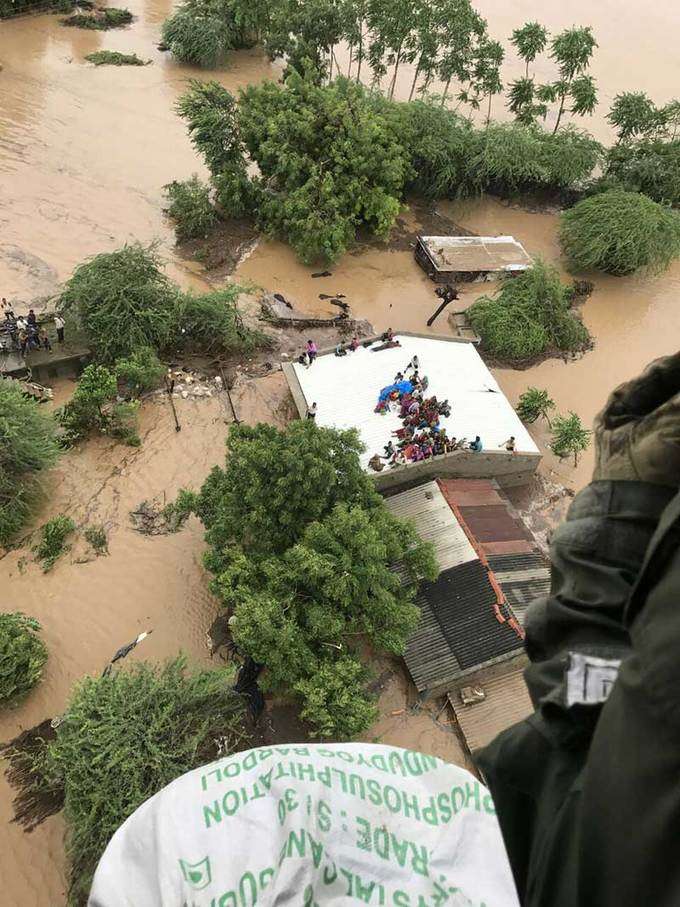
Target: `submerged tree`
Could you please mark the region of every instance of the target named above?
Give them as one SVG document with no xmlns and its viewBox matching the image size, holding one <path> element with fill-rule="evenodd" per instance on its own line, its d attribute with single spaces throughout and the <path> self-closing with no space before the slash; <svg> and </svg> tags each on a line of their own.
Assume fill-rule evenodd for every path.
<svg viewBox="0 0 680 907">
<path fill-rule="evenodd" d="M 274 6 L 270 18 L 270 25 L 264 44 L 270 59 L 285 58 L 288 71 L 313 73 L 317 83 L 332 76 L 334 61 L 334 49 L 343 36 L 345 25 L 345 13 L 340 0 L 284 0 Z"/>
<path fill-rule="evenodd" d="M 524 362 L 553 351 L 578 352 L 588 349 L 589 337 L 587 329 L 571 310 L 571 290 L 562 284 L 556 269 L 538 259 L 532 267 L 516 276 L 506 277 L 494 297 L 482 297 L 467 310 L 470 323 L 480 336 L 483 348 L 496 358 L 511 362 Z"/>
<path fill-rule="evenodd" d="M 621 189 L 612 189 L 581 201 L 562 215 L 560 238 L 563 250 L 573 266 L 582 270 L 597 269 L 619 275 L 631 274 L 642 267 L 655 273 L 664 270 L 680 253 L 680 214 L 653 201 L 640 193 L 628 192 Z"/>
<path fill-rule="evenodd" d="M 38 634 L 42 627 L 37 620 L 19 612 L 0 613 L 0 705 L 11 704 L 31 690 L 39 682 L 47 656 L 47 648 Z"/>
<path fill-rule="evenodd" d="M 0 545 L 8 546 L 27 521 L 40 489 L 39 476 L 56 462 L 59 449 L 56 437 L 56 424 L 52 416 L 39 407 L 35 400 L 24 397 L 21 385 L 10 379 L 0 378 Z"/>
<path fill-rule="evenodd" d="M 575 467 L 577 466 L 579 455 L 589 447 L 592 432 L 584 427 L 578 415 L 571 411 L 567 416 L 556 415 L 552 427 L 552 438 L 550 446 L 553 452 L 562 459 L 573 454 Z"/>
<path fill-rule="evenodd" d="M 529 387 L 520 397 L 516 409 L 517 414 L 522 421 L 527 424 L 532 424 L 542 417 L 547 423 L 549 427 L 551 424 L 549 414 L 555 407 L 555 402 L 550 397 L 547 390 L 534 387 Z"/>
<path fill-rule="evenodd" d="M 641 136 L 646 136 L 658 129 L 663 121 L 663 113 L 644 92 L 623 92 L 615 97 L 606 119 L 617 129 L 618 142 L 622 142 Z"/>
<path fill-rule="evenodd" d="M 5 753 L 16 775 L 28 780 L 18 802 L 29 807 L 48 802 L 53 813 L 63 805 L 66 828 L 66 848 L 69 864 L 69 906 L 80 907 L 86 903 L 96 865 L 115 831 L 142 804 L 177 777 L 222 755 L 248 748 L 251 742 L 246 730 L 241 697 L 232 691 L 233 677 L 228 669 L 190 670 L 182 656 L 157 667 L 142 663 L 104 677 L 85 677 L 75 687 L 67 705 L 65 719 L 58 726 L 53 739 L 39 741 L 37 749 L 27 753 L 16 744 Z"/>
</svg>

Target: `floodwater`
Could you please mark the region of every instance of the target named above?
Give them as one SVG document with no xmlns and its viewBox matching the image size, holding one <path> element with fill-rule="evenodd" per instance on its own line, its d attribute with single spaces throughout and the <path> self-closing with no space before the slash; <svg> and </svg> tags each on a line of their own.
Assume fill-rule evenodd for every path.
<svg viewBox="0 0 680 907">
<path fill-rule="evenodd" d="M 0 25 L 0 294 L 24 306 L 35 297 L 52 294 L 80 260 L 132 240 L 158 241 L 171 275 L 185 285 L 202 285 L 200 267 L 175 257 L 172 230 L 162 212 L 162 185 L 204 171 L 173 108 L 189 77 L 205 75 L 177 64 L 156 49 L 161 23 L 171 10 L 171 0 L 130 0 L 136 19 L 130 28 L 99 34 L 60 27 L 57 16 L 28 17 Z M 177 402 L 183 430 L 176 434 L 166 405 L 158 400 L 142 410 L 143 446 L 137 451 L 98 440 L 67 454 L 49 478 L 47 503 L 37 522 L 64 511 L 79 523 L 106 523 L 111 555 L 80 564 L 84 551 L 80 542 L 45 576 L 23 550 L 0 558 L 1 607 L 26 611 L 42 620 L 50 656 L 43 682 L 21 707 L 0 716 L 0 740 L 63 710 L 72 683 L 84 674 L 99 672 L 115 649 L 149 626 L 155 632 L 132 657 L 162 658 L 183 649 L 194 660 L 206 659 L 205 634 L 215 612 L 201 564 L 202 529 L 194 520 L 178 535 L 147 539 L 131 531 L 128 514 L 141 500 L 173 495 L 181 485 L 197 486 L 222 455 L 228 410 L 216 399 Z M 527 371 L 498 370 L 497 376 L 513 402 L 527 385 L 547 387 L 562 412 L 574 409 L 588 423 L 614 385 L 636 373 L 647 361 L 679 347 L 680 264 L 658 277 L 612 278 L 595 275 L 596 290 L 583 308 L 583 318 L 596 339 L 595 349 L 577 362 L 549 361 Z M 668 51 L 668 36 L 678 33 L 680 7 L 664 3 L 645 9 L 644 21 L 632 1 L 572 2 L 566 15 L 563 6 L 481 0 L 479 8 L 489 19 L 494 37 L 503 37 L 528 18 L 539 18 L 554 29 L 592 23 L 600 45 L 593 67 L 605 108 L 584 124 L 603 140 L 611 136 L 603 114 L 617 91 L 642 88 L 661 104 L 680 81 L 680 58 Z M 235 276 L 283 293 L 309 312 L 328 312 L 318 293 L 345 293 L 356 314 L 383 328 L 422 330 L 438 301 L 409 251 L 391 251 L 375 246 L 344 257 L 328 278 L 314 279 L 283 244 L 263 240 Z M 29 836 L 10 824 L 10 792 L 0 779 L 0 863 L 4 903 L 26 907 L 59 907 L 64 901 L 63 825 L 55 816 Z M 463 205 L 441 205 L 441 211 L 472 231 L 513 234 L 532 252 L 558 262 L 555 215 L 530 213 L 485 200 Z M 383 716 L 375 734 L 384 740 L 460 759 L 458 741 L 429 714 L 412 715 L 404 688 L 395 680 L 382 696 Z M 276 374 L 262 383 L 245 385 L 236 406 L 241 417 L 254 421 L 280 411 L 283 388 Z M 227 69 L 209 75 L 231 89 L 276 73 L 257 50 L 234 54 Z M 153 63 L 143 68 L 93 67 L 82 60 L 87 53 L 103 48 L 135 53 Z M 576 469 L 547 455 L 544 470 L 577 487 L 586 483 L 593 461 L 589 452 Z M 407 94 L 413 74 L 405 67 L 398 84 L 401 96 Z M 461 305 L 471 302 L 485 287 L 466 287 Z M 538 78 L 550 77 L 549 64 L 538 64 Z M 450 330 L 444 314 L 432 331 Z M 513 78 L 520 68 L 511 60 L 506 75 Z"/>
</svg>

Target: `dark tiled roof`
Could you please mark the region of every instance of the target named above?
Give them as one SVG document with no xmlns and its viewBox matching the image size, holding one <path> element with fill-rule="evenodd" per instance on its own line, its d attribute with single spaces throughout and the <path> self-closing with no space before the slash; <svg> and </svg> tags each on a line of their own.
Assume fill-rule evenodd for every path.
<svg viewBox="0 0 680 907">
<path fill-rule="evenodd" d="M 496 615 L 497 598 L 485 566 L 478 559 L 443 572 L 436 582 L 427 584 L 423 591 L 460 666 L 463 671 L 498 657 L 523 648 L 522 640 L 509 624 L 500 622 Z"/>
</svg>

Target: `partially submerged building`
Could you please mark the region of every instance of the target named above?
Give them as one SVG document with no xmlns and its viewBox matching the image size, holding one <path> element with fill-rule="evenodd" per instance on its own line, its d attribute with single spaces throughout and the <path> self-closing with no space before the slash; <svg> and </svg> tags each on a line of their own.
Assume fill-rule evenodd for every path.
<svg viewBox="0 0 680 907">
<path fill-rule="evenodd" d="M 453 283 L 493 278 L 507 274 L 517 273 L 527 269 L 531 264 L 531 260 L 521 243 L 511 236 L 482 237 L 476 236 L 418 236 L 415 249 L 416 261 L 431 279 L 440 283 Z"/>
<path fill-rule="evenodd" d="M 438 479 L 386 498 L 387 507 L 398 517 L 412 521 L 422 539 L 433 543 L 440 572 L 437 581 L 421 583 L 417 598 L 420 615 L 419 625 L 409 640 L 404 657 L 407 669 L 421 698 L 447 695 L 468 746 L 473 754 L 505 728 L 532 711 L 522 674 L 525 663 L 522 622 L 528 603 L 549 591 L 549 566 L 532 537 L 495 482 L 487 480 L 456 480 Z"/>
<path fill-rule="evenodd" d="M 403 371 L 414 356 L 418 356 L 420 376 L 429 378 L 426 396 L 435 395 L 440 402 L 448 398 L 452 414 L 439 420 L 449 437 L 473 439 L 479 434 L 483 444 L 483 451 L 458 450 L 414 463 L 391 467 L 372 474 L 379 490 L 393 489 L 437 476 L 494 478 L 503 486 L 522 484 L 531 478 L 541 459 L 538 448 L 481 358 L 473 343 L 454 337 L 401 333 L 394 336 L 400 345 L 385 350 L 379 340 L 341 357 L 335 356 L 333 350 L 322 352 L 310 368 L 298 363 L 287 363 L 282 367 L 301 418 L 313 403 L 317 404 L 316 424 L 342 429 L 356 428 L 366 449 L 361 458 L 364 469 L 375 454 L 381 455 L 396 430 L 403 426 L 397 411 L 375 413 L 381 390 L 393 383 L 396 374 Z M 511 435 L 515 438 L 515 452 L 508 452 L 503 446 Z"/>
</svg>

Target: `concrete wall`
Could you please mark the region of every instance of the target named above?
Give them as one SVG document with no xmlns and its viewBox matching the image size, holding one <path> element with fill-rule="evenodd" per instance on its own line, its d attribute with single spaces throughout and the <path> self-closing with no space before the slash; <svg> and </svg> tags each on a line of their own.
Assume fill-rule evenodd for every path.
<svg viewBox="0 0 680 907">
<path fill-rule="evenodd" d="M 381 473 L 369 472 L 381 492 L 403 489 L 406 485 L 415 485 L 427 480 L 437 478 L 478 478 L 495 479 L 501 487 L 508 487 L 524 484 L 530 480 L 540 463 L 541 455 L 528 453 L 510 453 L 504 450 L 475 452 L 471 451 L 456 451 L 426 460 L 393 468 L 386 467 Z"/>
</svg>

